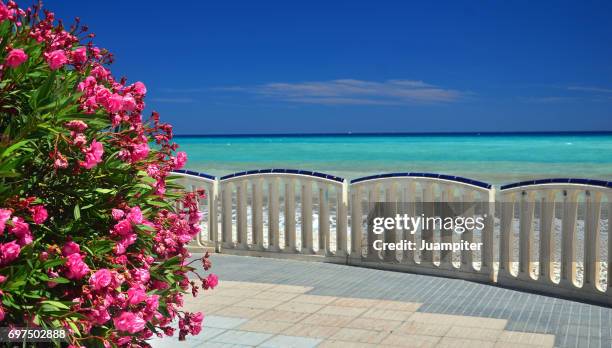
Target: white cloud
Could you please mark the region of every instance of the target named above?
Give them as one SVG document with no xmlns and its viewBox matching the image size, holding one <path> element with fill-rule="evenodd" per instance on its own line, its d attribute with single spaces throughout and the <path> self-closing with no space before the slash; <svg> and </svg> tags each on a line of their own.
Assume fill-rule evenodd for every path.
<svg viewBox="0 0 612 348">
<path fill-rule="evenodd" d="M 335 105 L 395 105 L 421 103 L 430 103 L 453 102 L 458 100 L 465 94 L 457 90 L 441 88 L 421 81 L 407 80 L 387 80 L 382 82 L 351 79 L 338 79 L 338 80 L 289 83 L 280 82 L 263 84 L 250 87 L 223 87 L 216 90 L 244 92 L 268 98 L 290 102 L 301 103 Z"/>
<path fill-rule="evenodd" d="M 612 94 L 612 89 L 606 88 L 597 87 L 589 86 L 571 86 L 567 88 L 569 89 L 568 90 L 585 92 L 604 93 L 608 93 Z"/>
</svg>

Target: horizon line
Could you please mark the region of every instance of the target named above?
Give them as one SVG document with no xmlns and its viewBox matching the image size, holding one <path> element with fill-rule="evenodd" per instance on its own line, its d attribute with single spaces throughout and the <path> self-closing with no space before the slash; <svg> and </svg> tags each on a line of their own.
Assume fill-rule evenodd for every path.
<svg viewBox="0 0 612 348">
<path fill-rule="evenodd" d="M 342 136 L 346 137 L 355 136 L 466 136 L 517 135 L 606 135 L 612 135 L 612 130 L 608 131 L 495 131 L 473 132 L 352 132 L 312 133 L 249 133 L 211 134 L 175 134 L 174 137 L 182 138 L 193 137 L 325 137 Z"/>
</svg>

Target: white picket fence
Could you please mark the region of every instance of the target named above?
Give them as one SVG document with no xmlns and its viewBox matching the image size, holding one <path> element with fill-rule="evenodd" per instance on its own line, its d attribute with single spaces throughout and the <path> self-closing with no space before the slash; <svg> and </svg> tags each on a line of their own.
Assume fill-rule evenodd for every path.
<svg viewBox="0 0 612 348">
<path fill-rule="evenodd" d="M 612 305 L 612 271 L 607 266 L 611 261 L 612 238 L 608 238 L 609 217 L 612 212 L 612 183 L 596 180 L 574 179 L 558 179 L 540 180 L 506 185 L 497 190 L 488 184 L 466 178 L 426 173 L 404 173 L 384 174 L 355 179 L 350 182 L 336 176 L 302 170 L 268 169 L 236 173 L 219 178 L 190 171 L 178 171 L 181 183 L 189 190 L 204 189 L 208 196 L 199 203 L 204 216 L 202 224 L 203 231 L 191 247 L 202 250 L 206 248 L 230 254 L 304 259 L 443 276 L 498 284 L 503 286 L 608 305 Z M 456 233 L 443 229 L 421 230 L 413 234 L 402 232 L 377 235 L 367 231 L 367 215 L 377 202 L 404 202 L 403 212 L 417 215 L 430 213 L 435 202 L 471 202 L 480 208 L 486 223 L 482 230 L 467 231 L 460 236 L 462 240 L 482 243 L 481 251 L 377 251 L 372 248 L 373 241 L 380 239 L 389 242 L 403 240 L 433 242 L 450 242 L 457 239 Z M 474 207 L 464 215 L 474 215 Z M 579 224 L 583 233 L 576 232 Z"/>
</svg>

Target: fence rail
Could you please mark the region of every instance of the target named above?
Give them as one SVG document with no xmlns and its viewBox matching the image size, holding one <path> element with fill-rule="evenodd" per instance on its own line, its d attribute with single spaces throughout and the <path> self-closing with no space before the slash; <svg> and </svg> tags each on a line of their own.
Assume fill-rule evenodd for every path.
<svg viewBox="0 0 612 348">
<path fill-rule="evenodd" d="M 462 177 L 427 173 L 394 173 L 369 176 L 348 181 L 339 177 L 317 172 L 288 169 L 263 169 L 236 173 L 219 178 L 191 171 L 176 171 L 187 190 L 205 189 L 208 196 L 199 203 L 204 217 L 202 223 L 203 231 L 194 242 L 193 248 L 213 248 L 224 253 L 285 258 L 298 258 L 436 275 L 493 283 L 509 287 L 608 305 L 612 305 L 612 269 L 608 267 L 612 259 L 612 239 L 608 235 L 612 208 L 612 182 L 584 179 L 549 179 L 520 182 L 502 186 L 497 190 L 490 184 Z M 401 241 L 452 242 L 456 234 L 443 228 L 420 230 L 413 234 L 404 232 L 375 234 L 368 227 L 368 215 L 379 202 L 402 202 L 403 213 L 430 214 L 439 202 L 473 203 L 485 217 L 484 229 L 463 232 L 461 239 L 470 242 L 478 240 L 482 246 L 480 252 L 462 250 L 458 252 L 422 250 L 383 251 L 373 250 L 372 243 L 377 240 L 391 243 Z M 467 216 L 475 213 L 473 207 L 464 212 Z"/>
</svg>

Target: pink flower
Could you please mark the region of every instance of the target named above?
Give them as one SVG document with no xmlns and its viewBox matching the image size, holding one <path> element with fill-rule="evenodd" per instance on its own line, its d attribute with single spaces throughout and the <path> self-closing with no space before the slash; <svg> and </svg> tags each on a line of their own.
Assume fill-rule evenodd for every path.
<svg viewBox="0 0 612 348">
<path fill-rule="evenodd" d="M 177 152 L 176 157 L 173 158 L 173 161 L 174 169 L 179 169 L 183 167 L 187 161 L 187 154 L 184 152 Z"/>
<path fill-rule="evenodd" d="M 149 147 L 148 145 L 145 141 L 144 143 L 140 143 L 135 145 L 131 153 L 131 158 L 129 159 L 133 162 L 135 162 L 143 159 L 146 158 L 149 152 Z"/>
<path fill-rule="evenodd" d="M 35 206 L 31 209 L 32 213 L 32 217 L 33 221 L 37 224 L 42 224 L 48 217 L 48 213 L 44 206 L 40 205 L 36 205 L 38 206 Z"/>
<path fill-rule="evenodd" d="M 123 98 L 121 95 L 117 94 L 112 94 L 108 99 L 106 104 L 105 106 L 107 110 L 111 113 L 114 113 L 120 111 L 123 105 Z"/>
<path fill-rule="evenodd" d="M 95 101 L 103 105 L 107 105 L 108 101 L 112 94 L 111 93 L 108 89 L 102 86 L 98 86 L 98 87 L 95 93 Z"/>
<path fill-rule="evenodd" d="M 51 70 L 56 70 L 60 68 L 65 65 L 68 61 L 68 60 L 64 51 L 62 50 L 54 50 L 56 51 L 49 52 L 44 54 L 47 62 Z"/>
<path fill-rule="evenodd" d="M 6 281 L 7 277 L 3 275 L 0 275 L 0 284 L 5 282 Z"/>
<path fill-rule="evenodd" d="M 157 310 L 159 306 L 159 297 L 161 296 L 155 294 L 150 296 L 145 300 L 146 304 L 146 309 L 149 311 L 153 312 Z"/>
<path fill-rule="evenodd" d="M 130 221 L 126 219 L 124 219 L 114 225 L 113 229 L 115 233 L 121 236 L 125 236 L 129 234 L 133 231 L 132 225 Z"/>
<path fill-rule="evenodd" d="M 19 256 L 21 248 L 15 241 L 11 241 L 11 242 L 0 244 L 0 263 L 5 265 L 16 259 Z"/>
<path fill-rule="evenodd" d="M 64 245 L 62 249 L 62 254 L 63 256 L 67 256 L 80 253 L 80 246 L 76 243 L 72 241 L 67 241 Z"/>
<path fill-rule="evenodd" d="M 58 152 L 56 155 L 56 158 L 54 162 L 54 168 L 58 169 L 61 168 L 67 168 L 68 164 L 67 160 L 62 154 Z"/>
<path fill-rule="evenodd" d="M 79 47 L 72 52 L 73 61 L 76 63 L 80 64 L 84 63 L 87 59 L 87 54 L 86 47 L 81 46 L 83 47 Z"/>
<path fill-rule="evenodd" d="M 5 61 L 6 65 L 12 68 L 16 68 L 17 67 L 27 60 L 27 54 L 21 49 L 12 49 L 7 56 Z"/>
<path fill-rule="evenodd" d="M 112 280 L 112 276 L 111 272 L 107 269 L 101 269 L 96 272 L 90 277 L 89 282 L 93 289 L 96 290 L 100 290 L 110 285 Z"/>
<path fill-rule="evenodd" d="M 85 135 L 82 133 L 75 133 L 73 138 L 72 141 L 73 144 L 78 147 L 82 147 L 87 143 L 87 139 Z"/>
<path fill-rule="evenodd" d="M 67 256 L 65 265 L 67 269 L 66 273 L 66 277 L 70 279 L 77 280 L 82 279 L 90 270 L 88 266 L 83 261 L 81 255 L 77 253 L 74 253 Z"/>
<path fill-rule="evenodd" d="M 129 304 L 134 305 L 146 300 L 147 296 L 144 290 L 140 288 L 131 288 L 127 290 L 127 292 L 128 300 Z"/>
<path fill-rule="evenodd" d="M 131 271 L 132 277 L 135 281 L 142 283 L 147 283 L 150 279 L 150 274 L 148 270 L 141 268 L 137 268 Z"/>
<path fill-rule="evenodd" d="M 146 86 L 142 82 L 138 81 L 139 82 L 135 82 L 133 86 L 134 86 L 134 91 L 138 94 L 142 96 L 144 96 L 147 92 Z"/>
<path fill-rule="evenodd" d="M 133 334 L 140 331 L 144 329 L 146 324 L 145 320 L 137 315 L 131 312 L 123 312 L 113 319 L 114 325 L 117 330 L 127 332 Z"/>
<path fill-rule="evenodd" d="M 128 93 L 123 97 L 122 104 L 122 109 L 126 111 L 132 111 L 136 109 L 137 105 L 135 100 L 132 95 Z"/>
<path fill-rule="evenodd" d="M 96 324 L 101 325 L 105 323 L 109 320 L 110 320 L 110 315 L 107 309 L 102 306 L 99 306 L 91 311 L 89 318 L 96 323 Z"/>
<path fill-rule="evenodd" d="M 104 150 L 103 145 L 95 140 L 93 140 L 91 144 L 87 149 L 85 155 L 85 162 L 82 162 L 79 164 L 87 169 L 90 169 L 94 167 L 102 161 L 102 157 Z"/>
<path fill-rule="evenodd" d="M 103 80 L 107 78 L 109 76 L 110 72 L 105 68 L 103 66 L 97 65 L 91 71 L 91 75 L 95 77 L 96 79 Z"/>
<path fill-rule="evenodd" d="M 74 120 L 67 122 L 65 125 L 68 129 L 81 133 L 86 129 L 88 128 L 88 126 L 84 121 L 78 120 Z"/>
<path fill-rule="evenodd" d="M 112 209 L 111 216 L 112 214 L 113 219 L 117 221 L 123 218 L 124 214 L 125 214 L 123 210 L 117 209 Z"/>
<path fill-rule="evenodd" d="M 15 235 L 18 239 L 18 243 L 23 246 L 32 243 L 32 235 L 30 231 L 29 226 L 22 218 L 18 217 L 13 217 L 12 221 L 12 225 L 9 229 L 9 232 Z"/>
<path fill-rule="evenodd" d="M 2 22 L 10 17 L 10 12 L 8 8 L 6 7 L 2 1 L 0 1 L 0 23 L 2 23 Z"/>
<path fill-rule="evenodd" d="M 10 210 L 6 209 L 0 209 L 0 233 L 1 235 L 4 231 L 6 224 L 7 221 L 9 220 L 12 213 Z"/>
<path fill-rule="evenodd" d="M 218 276 L 212 273 L 208 275 L 208 277 L 204 280 L 203 284 L 203 288 L 206 289 L 214 289 L 218 284 Z"/>
<path fill-rule="evenodd" d="M 137 206 L 136 206 L 131 208 L 126 218 L 130 221 L 135 224 L 141 224 L 143 221 L 143 216 L 141 211 L 139 207 Z"/>
</svg>

